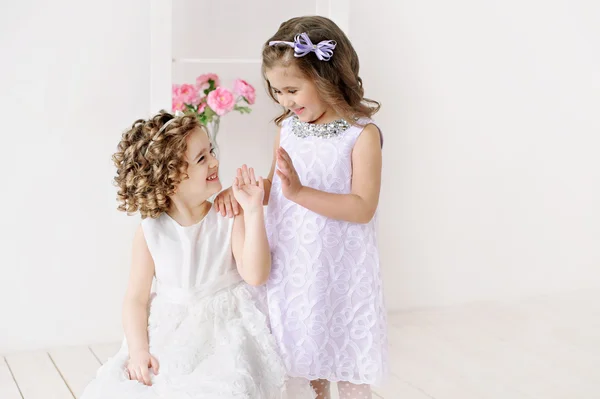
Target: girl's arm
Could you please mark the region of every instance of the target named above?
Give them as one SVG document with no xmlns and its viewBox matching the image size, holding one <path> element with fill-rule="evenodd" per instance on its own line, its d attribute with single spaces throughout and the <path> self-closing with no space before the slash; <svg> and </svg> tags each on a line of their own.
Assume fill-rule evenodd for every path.
<svg viewBox="0 0 600 399">
<path fill-rule="evenodd" d="M 136 232 L 133 242 L 132 262 L 129 280 L 124 300 L 122 320 L 130 357 L 127 369 L 131 380 L 137 380 L 147 385 L 151 385 L 148 367 L 152 366 L 155 374 L 158 374 L 158 362 L 149 353 L 149 346 L 147 330 L 148 326 L 148 304 L 154 272 L 154 263 L 146 243 L 141 225 Z"/>
<path fill-rule="evenodd" d="M 380 194 L 382 162 L 381 141 L 379 129 L 375 125 L 369 124 L 364 129 L 355 144 L 352 154 L 352 189 L 350 194 L 333 194 L 303 186 L 300 181 L 290 158 L 283 148 L 278 149 L 277 158 L 278 174 L 282 181 L 283 194 L 290 200 L 314 212 L 329 218 L 356 223 L 368 223 L 373 217 L 376 211 Z"/>
<path fill-rule="evenodd" d="M 259 177 L 257 182 L 252 168 L 248 169 L 244 164 L 243 169 L 238 169 L 236 180 L 232 187 L 235 196 L 243 210 L 239 215 L 235 217 L 232 235 L 232 249 L 239 273 L 248 284 L 255 286 L 263 285 L 268 279 L 271 269 L 271 261 L 270 250 L 265 228 L 263 207 L 264 187 L 263 179 Z"/>
</svg>

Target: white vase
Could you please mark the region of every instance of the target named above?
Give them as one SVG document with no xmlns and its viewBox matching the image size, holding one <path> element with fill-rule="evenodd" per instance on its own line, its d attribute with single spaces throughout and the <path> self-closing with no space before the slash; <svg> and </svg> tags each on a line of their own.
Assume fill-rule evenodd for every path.
<svg viewBox="0 0 600 399">
<path fill-rule="evenodd" d="M 220 155 L 219 147 L 218 145 L 217 138 L 219 130 L 220 122 L 220 117 L 214 117 L 214 119 L 206 125 L 208 132 L 210 140 L 212 144 L 215 156 L 219 161 L 221 160 Z M 209 201 L 214 203 L 215 197 L 216 199 L 217 194 L 215 194 L 209 198 Z"/>
<path fill-rule="evenodd" d="M 219 147 L 217 139 L 218 134 L 220 125 L 220 119 L 219 117 L 215 117 L 212 121 L 207 124 L 207 128 L 209 133 L 209 137 L 213 146 L 214 151 L 216 156 L 219 160 L 220 154 Z"/>
</svg>

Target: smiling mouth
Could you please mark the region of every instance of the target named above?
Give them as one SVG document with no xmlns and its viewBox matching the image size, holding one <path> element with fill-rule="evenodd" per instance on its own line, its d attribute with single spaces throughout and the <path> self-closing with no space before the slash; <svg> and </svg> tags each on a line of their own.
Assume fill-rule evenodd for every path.
<svg viewBox="0 0 600 399">
<path fill-rule="evenodd" d="M 208 181 L 213 181 L 218 180 L 218 172 L 216 172 L 210 175 L 205 179 Z"/>
<path fill-rule="evenodd" d="M 303 112 L 305 108 L 303 106 L 302 108 L 294 109 L 293 112 L 298 115 L 299 115 Z"/>
</svg>

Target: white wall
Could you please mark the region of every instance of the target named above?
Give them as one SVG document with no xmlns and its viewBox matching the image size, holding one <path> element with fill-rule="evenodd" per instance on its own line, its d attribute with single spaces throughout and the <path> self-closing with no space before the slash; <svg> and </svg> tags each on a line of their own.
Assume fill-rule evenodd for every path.
<svg viewBox="0 0 600 399">
<path fill-rule="evenodd" d="M 388 301 L 390 309 L 444 305 L 483 300 L 505 300 L 566 290 L 600 287 L 600 96 L 600 2 L 579 0 L 511 0 L 499 2 L 467 0 L 449 1 L 351 1 L 350 36 L 361 58 L 362 74 L 368 95 L 384 103 L 378 118 L 386 134 L 383 191 L 381 206 L 381 247 Z"/>
<path fill-rule="evenodd" d="M 114 169 L 110 158 L 122 133 L 136 118 L 149 116 L 149 14 L 148 0 L 84 2 L 75 0 L 3 2 L 0 14 L 0 84 L 1 146 L 0 167 L 2 174 L 0 205 L 3 211 L 0 233 L 0 353 L 57 345 L 112 341 L 120 339 L 120 306 L 128 271 L 129 249 L 136 218 L 129 218 L 116 210 L 115 189 L 112 185 Z"/>
<path fill-rule="evenodd" d="M 464 0 L 404 2 L 351 0 L 348 27 L 359 54 L 367 93 L 384 104 L 378 119 L 386 135 L 383 192 L 381 204 L 381 249 L 389 308 L 396 309 L 518 297 L 600 285 L 600 187 L 599 126 L 596 115 L 600 105 L 599 8 L 590 1 L 538 2 L 532 0 L 485 3 Z M 139 219 L 117 213 L 111 157 L 121 133 L 135 118 L 147 116 L 150 111 L 150 3 L 142 0 L 93 2 L 28 0 L 1 6 L 0 118 L 3 126 L 0 166 L 4 172 L 0 200 L 4 212 L 0 234 L 0 353 L 51 346 L 113 341 L 121 338 L 120 309 L 128 272 L 131 235 Z M 174 81 L 184 81 L 204 72 L 219 72 L 227 81 L 240 76 L 257 85 L 260 102 L 251 116 L 232 115 L 223 120 L 221 136 L 226 179 L 238 161 L 251 163 L 267 173 L 273 129 L 267 120 L 274 110 L 260 87 L 258 64 L 222 65 L 173 65 Z M 208 47 L 202 54 L 187 54 L 187 47 L 173 43 L 173 55 L 200 57 L 258 57 L 264 34 L 273 32 L 284 17 L 305 13 L 306 2 L 271 8 L 271 14 L 253 13 L 250 4 L 233 9 L 226 1 L 208 3 L 203 16 L 219 15 L 227 30 L 209 24 L 185 40 L 198 41 L 207 36 L 227 43 L 248 36 L 242 46 L 228 49 Z M 315 0 L 316 8 L 344 7 L 344 1 Z M 185 35 L 188 24 L 173 30 Z"/>
</svg>

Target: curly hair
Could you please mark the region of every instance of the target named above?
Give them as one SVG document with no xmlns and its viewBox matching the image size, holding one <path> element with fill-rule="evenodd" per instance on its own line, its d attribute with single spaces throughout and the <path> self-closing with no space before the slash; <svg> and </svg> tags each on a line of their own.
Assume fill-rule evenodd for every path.
<svg viewBox="0 0 600 399">
<path fill-rule="evenodd" d="M 359 58 L 349 39 L 341 29 L 330 19 L 318 16 L 306 16 L 293 18 L 281 24 L 277 32 L 264 44 L 262 54 L 262 72 L 269 94 L 274 101 L 278 101 L 265 74 L 267 70 L 276 66 L 285 66 L 296 65 L 306 78 L 313 81 L 322 100 L 330 105 L 335 112 L 349 122 L 353 122 L 357 119 L 363 117 L 369 118 L 380 110 L 380 103 L 364 97 L 364 92 L 362 80 L 359 76 Z M 312 42 L 316 44 L 324 40 L 335 40 L 337 44 L 333 55 L 329 61 L 320 61 L 313 52 L 302 57 L 294 58 L 294 49 L 288 46 L 269 46 L 270 41 L 284 41 L 293 42 L 296 35 L 304 32 L 308 34 Z M 282 114 L 275 119 L 277 126 L 293 113 L 285 109 Z"/>
<path fill-rule="evenodd" d="M 117 152 L 111 157 L 117 169 L 117 173 L 114 179 L 115 184 L 118 188 L 117 199 L 119 203 L 118 210 L 132 214 L 139 211 L 142 218 L 150 217 L 156 218 L 168 210 L 171 204 L 169 197 L 173 195 L 179 183 L 188 177 L 186 171 L 188 164 L 184 157 L 187 145 L 186 139 L 195 128 L 200 128 L 204 129 L 195 116 L 191 115 L 176 117 L 163 111 L 148 120 L 139 119 L 134 122 L 130 129 L 123 133 Z M 168 121 L 169 123 L 161 132 L 161 129 Z"/>
</svg>

